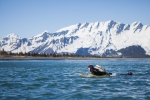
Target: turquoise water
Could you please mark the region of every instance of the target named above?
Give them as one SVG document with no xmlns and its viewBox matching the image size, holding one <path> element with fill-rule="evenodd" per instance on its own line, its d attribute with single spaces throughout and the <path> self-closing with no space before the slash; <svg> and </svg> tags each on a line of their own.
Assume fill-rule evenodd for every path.
<svg viewBox="0 0 150 100">
<path fill-rule="evenodd" d="M 150 59 L 119 59 L 121 60 L 113 59 L 108 60 L 0 60 L 0 100 L 31 100 L 29 99 L 36 100 L 49 100 L 53 99 L 62 100 L 119 100 L 150 100 Z M 116 76 L 101 78 L 97 78 L 91 77 L 93 78 L 83 77 L 79 76 L 80 73 L 89 74 L 87 66 L 91 64 L 95 65 L 98 64 L 105 67 L 106 71 L 114 73 L 114 74 L 125 73 L 129 71 L 132 71 L 134 75 L 132 76 Z"/>
</svg>

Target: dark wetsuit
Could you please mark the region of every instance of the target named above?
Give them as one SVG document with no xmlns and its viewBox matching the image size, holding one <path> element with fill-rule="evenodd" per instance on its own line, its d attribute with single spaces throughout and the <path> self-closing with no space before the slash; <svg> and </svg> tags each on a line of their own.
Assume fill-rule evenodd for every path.
<svg viewBox="0 0 150 100">
<path fill-rule="evenodd" d="M 94 75 L 100 76 L 105 75 L 109 75 L 109 76 L 113 74 L 111 73 L 101 72 L 97 69 L 92 66 L 94 65 L 89 65 L 88 67 L 90 68 L 90 72 Z M 133 75 L 132 72 L 128 72 L 127 74 L 118 74 L 121 75 Z"/>
<path fill-rule="evenodd" d="M 99 75 L 97 76 L 105 75 L 109 75 L 105 72 L 101 72 L 97 69 L 93 67 L 90 67 L 90 72 L 94 75 Z"/>
</svg>

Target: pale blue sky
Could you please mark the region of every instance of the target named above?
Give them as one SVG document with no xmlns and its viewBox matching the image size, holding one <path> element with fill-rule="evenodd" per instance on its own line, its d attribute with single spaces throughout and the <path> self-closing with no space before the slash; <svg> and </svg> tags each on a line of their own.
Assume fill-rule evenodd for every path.
<svg viewBox="0 0 150 100">
<path fill-rule="evenodd" d="M 127 24 L 131 24 L 132 22 L 139 21 L 144 24 L 149 25 L 150 25 L 150 0 L 0 0 L 0 37 L 3 37 L 11 33 L 15 33 L 23 38 L 29 38 L 42 32 L 46 30 L 50 32 L 54 32 L 60 29 L 61 28 L 71 25 L 79 23 L 88 22 L 104 21 L 113 20 L 119 22 L 121 22 Z"/>
</svg>

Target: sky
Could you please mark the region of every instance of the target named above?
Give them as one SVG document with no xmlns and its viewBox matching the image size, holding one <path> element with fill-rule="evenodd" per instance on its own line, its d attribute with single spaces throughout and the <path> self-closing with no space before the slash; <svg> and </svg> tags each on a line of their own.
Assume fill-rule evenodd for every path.
<svg viewBox="0 0 150 100">
<path fill-rule="evenodd" d="M 41 33 L 46 30 L 51 33 L 53 33 L 60 29 L 74 24 L 88 22 L 104 22 L 110 20 L 112 20 L 126 24 L 130 24 L 136 21 L 139 21 L 145 25 L 150 25 L 150 0 L 0 0 L 0 38 L 6 36 L 11 33 L 18 35 L 23 38 L 30 38 Z"/>
</svg>

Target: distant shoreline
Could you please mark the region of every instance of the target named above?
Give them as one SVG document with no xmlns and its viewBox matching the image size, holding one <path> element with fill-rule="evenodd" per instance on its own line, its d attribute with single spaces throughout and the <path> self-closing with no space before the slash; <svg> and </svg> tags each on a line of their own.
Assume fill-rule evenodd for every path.
<svg viewBox="0 0 150 100">
<path fill-rule="evenodd" d="M 20 57 L 16 56 L 18 57 L 14 56 L 12 57 L 0 57 L 0 60 L 97 60 L 110 59 L 150 59 L 150 58 L 112 58 L 114 57 L 110 58 L 112 57 L 108 58 L 103 58 L 89 57 L 28 57 L 24 56 Z"/>
</svg>

